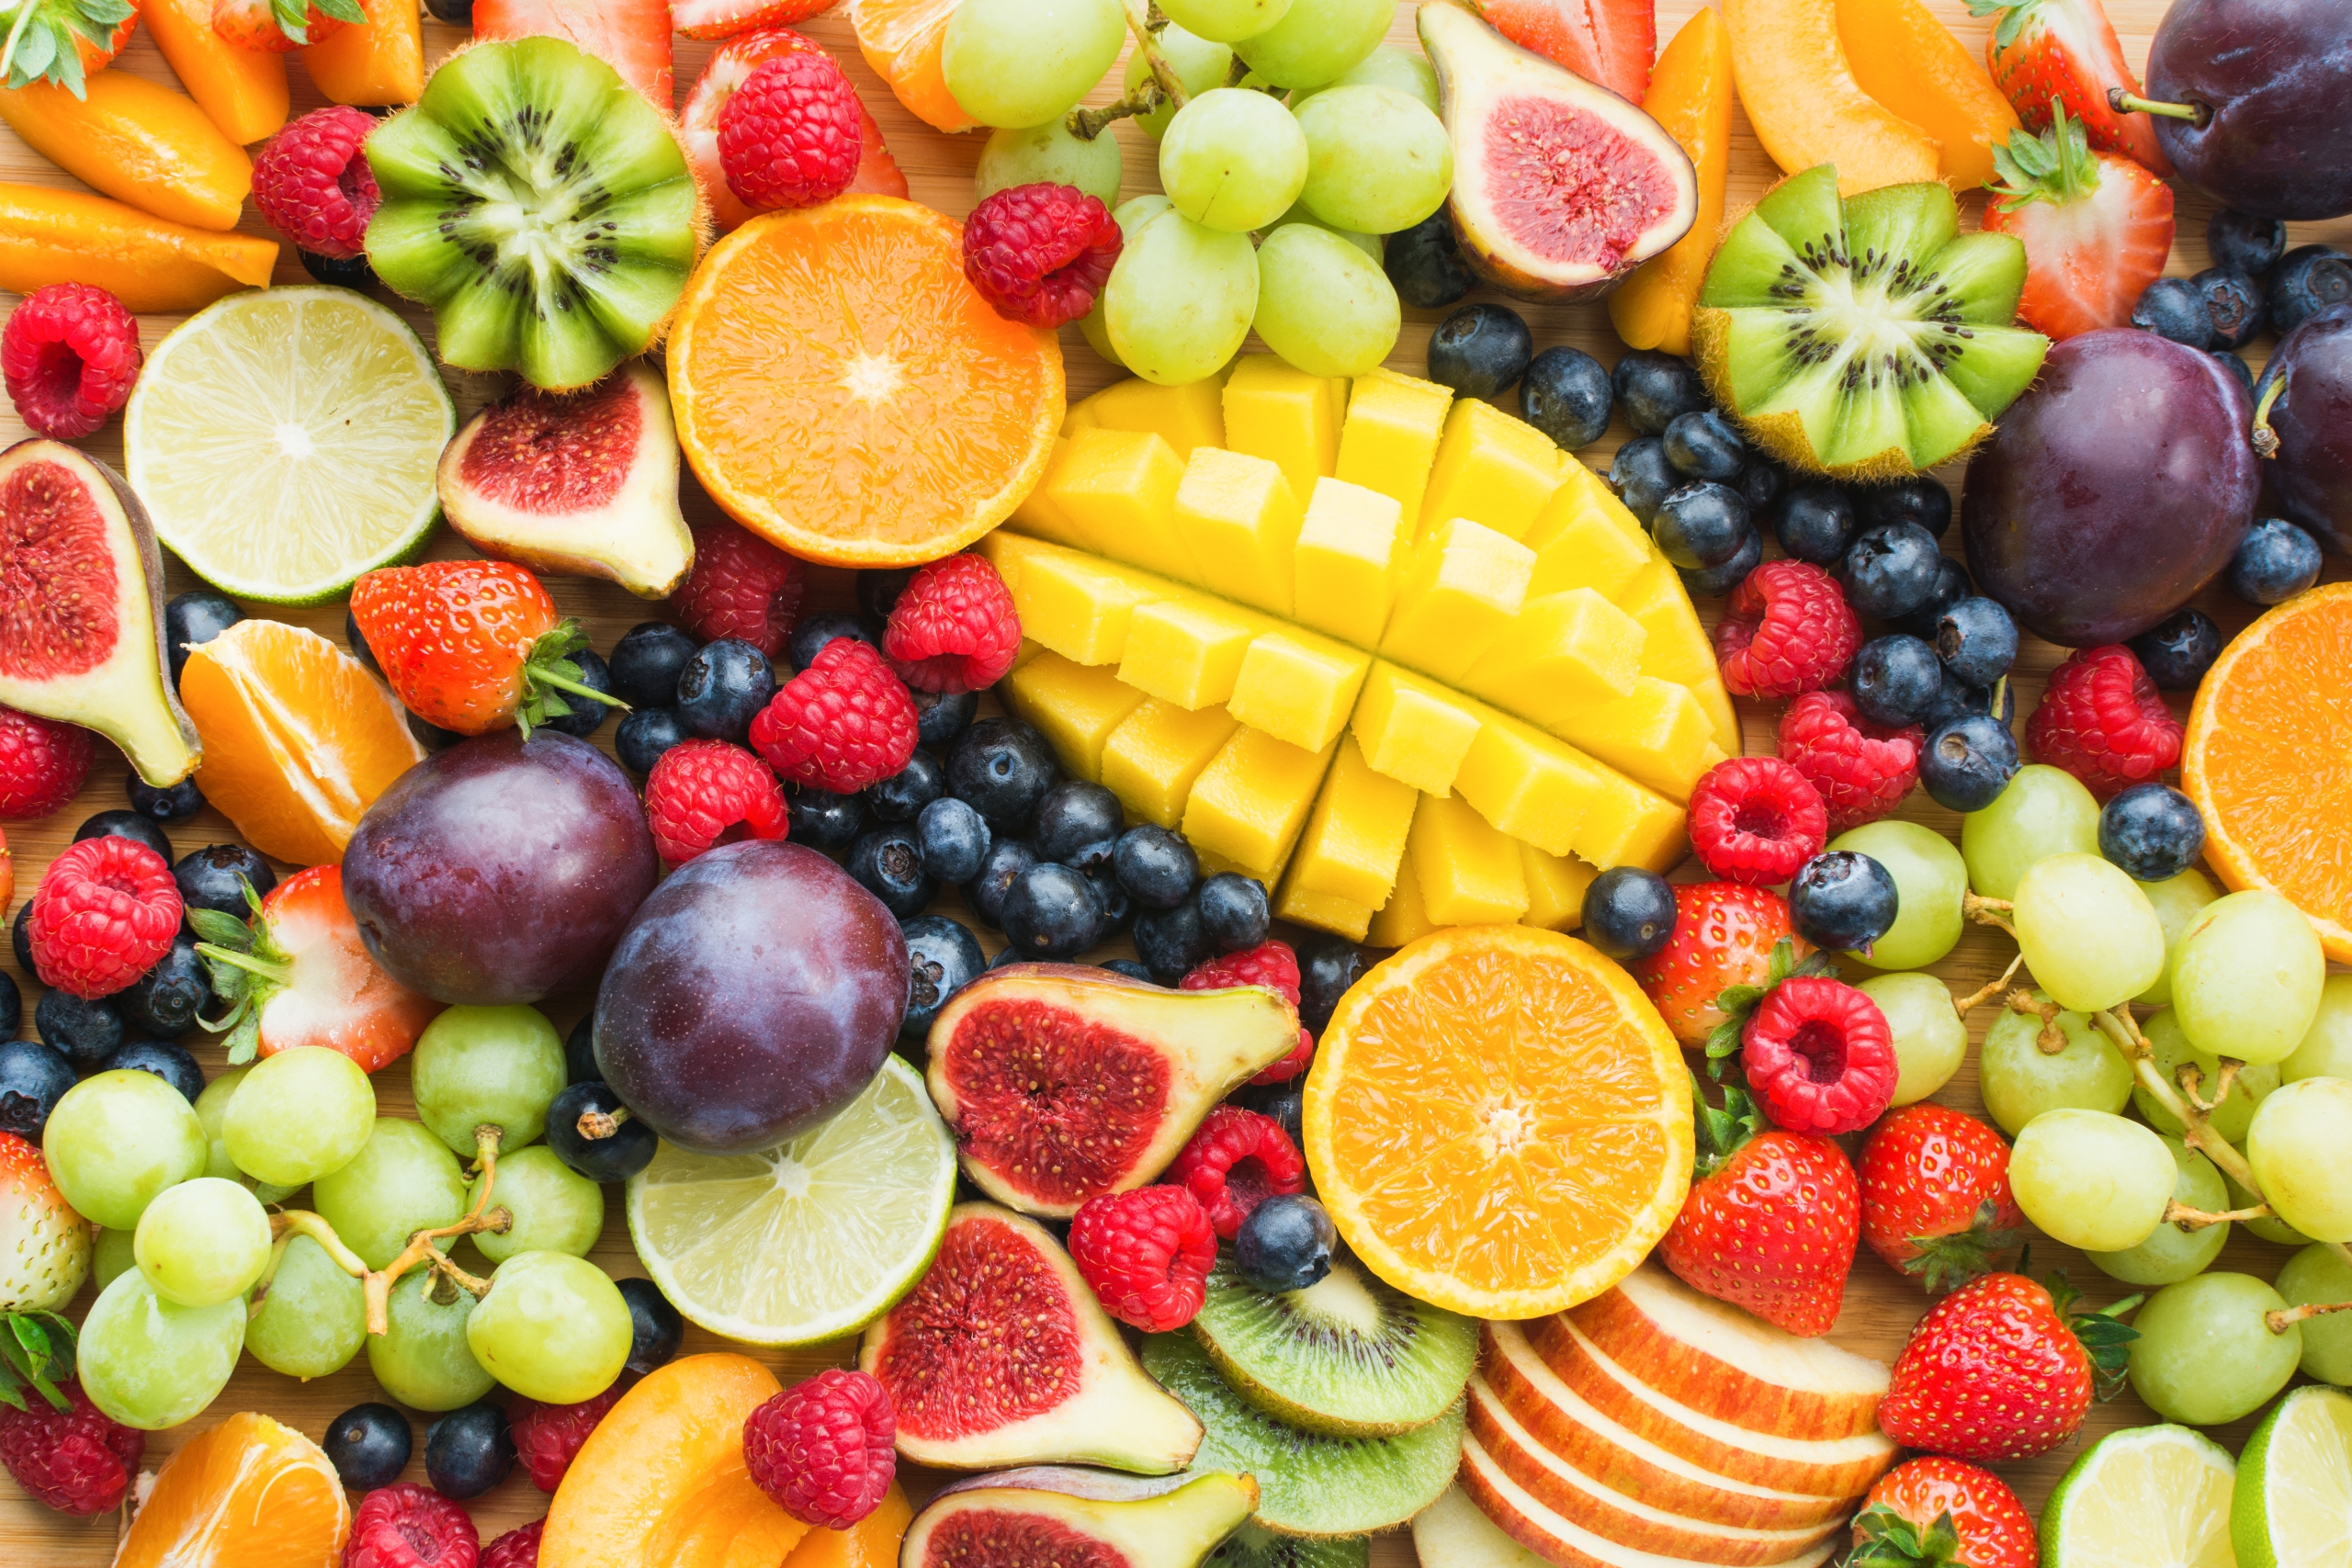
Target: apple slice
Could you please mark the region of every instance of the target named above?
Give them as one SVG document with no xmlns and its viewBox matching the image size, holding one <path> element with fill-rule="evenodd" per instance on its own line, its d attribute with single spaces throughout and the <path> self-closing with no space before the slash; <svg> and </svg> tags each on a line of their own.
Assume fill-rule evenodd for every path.
<svg viewBox="0 0 2352 1568">
<path fill-rule="evenodd" d="M 1545 1562 L 1500 1530 L 1456 1484 L 1412 1521 L 1411 1533 L 1418 1561 L 1425 1564 L 1443 1564 L 1445 1568 L 1549 1568 Z"/>
</svg>

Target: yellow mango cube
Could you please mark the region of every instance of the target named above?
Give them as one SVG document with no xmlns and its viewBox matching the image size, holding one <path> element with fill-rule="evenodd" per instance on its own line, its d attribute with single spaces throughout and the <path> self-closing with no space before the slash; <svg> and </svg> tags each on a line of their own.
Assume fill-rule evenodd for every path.
<svg viewBox="0 0 2352 1568">
<path fill-rule="evenodd" d="M 1745 750 L 1740 720 L 1730 695 L 1717 674 L 1700 682 L 1690 683 L 1688 687 L 1707 715 L 1717 744 L 1727 756 L 1742 755 Z"/>
<path fill-rule="evenodd" d="M 1302 624 L 1363 649 L 1376 648 L 1394 602 L 1406 555 L 1401 506 L 1393 497 L 1335 479 L 1316 479 L 1295 549 L 1294 618 Z"/>
<path fill-rule="evenodd" d="M 1378 659 L 1371 666 L 1351 722 L 1351 731 L 1374 771 L 1434 795 L 1449 794 L 1463 761 L 1477 735 L 1481 721 L 1476 706 L 1453 691 Z"/>
<path fill-rule="evenodd" d="M 1043 646 L 1031 637 L 1023 637 L 1017 646 L 1012 670 L 1016 670 L 1047 652 Z"/>
<path fill-rule="evenodd" d="M 1530 601 L 1463 680 L 1469 692 L 1547 727 L 1558 716 L 1620 699 L 1634 689 L 1645 629 L 1590 589 L 1581 588 Z"/>
<path fill-rule="evenodd" d="M 1589 588 L 1614 603 L 1642 569 L 1658 558 L 1650 542 L 1641 535 L 1627 536 L 1573 484 L 1563 484 L 1525 542 L 1537 552 L 1528 591 L 1531 600 L 1577 588 Z"/>
<path fill-rule="evenodd" d="M 1412 787 L 1372 771 L 1352 738 L 1343 738 L 1293 857 L 1284 886 L 1340 897 L 1371 911 L 1386 902 L 1402 858 L 1419 795 Z"/>
<path fill-rule="evenodd" d="M 1312 751 L 1321 751 L 1340 737 L 1353 712 L 1371 656 L 1292 625 L 1265 631 L 1252 641 L 1243 658 L 1227 706 L 1239 722 Z"/>
<path fill-rule="evenodd" d="M 1559 485 L 1564 454 L 1547 435 L 1485 401 L 1466 398 L 1453 403 L 1431 469 L 1419 516 L 1418 534 L 1424 537 L 1447 520 L 1465 516 L 1514 539 L 1524 538 Z"/>
<path fill-rule="evenodd" d="M 1144 604 L 1182 596 L 1186 591 L 1175 583 L 1092 555 L 1037 542 L 1017 540 L 1010 547 L 999 547 L 1001 555 L 1019 561 L 1014 572 L 1002 574 L 1018 612 L 1023 634 L 1061 656 L 1087 665 L 1117 664 L 1123 656 L 1134 610 Z"/>
<path fill-rule="evenodd" d="M 1687 802 L 1697 781 L 1727 755 L 1716 743 L 1713 720 L 1690 689 L 1645 675 L 1623 697 L 1579 707 L 1549 727 L 1553 732 L 1645 786 L 1679 802 Z"/>
<path fill-rule="evenodd" d="M 1266 618 L 1207 595 L 1192 595 L 1140 606 L 1132 615 L 1118 677 L 1152 696 L 1191 710 L 1223 703 L 1229 698 L 1251 641 L 1271 627 Z"/>
<path fill-rule="evenodd" d="M 1567 745 L 1525 723 L 1497 712 L 1487 716 L 1453 781 L 1456 794 L 1500 833 L 1533 843 L 1550 853 L 1566 853 L 1573 845 L 1591 800 L 1602 787 L 1606 771 Z"/>
<path fill-rule="evenodd" d="M 1123 683 L 1109 667 L 1081 665 L 1050 651 L 1020 666 L 1004 679 L 999 689 L 1009 709 L 1041 731 L 1069 774 L 1098 783 L 1106 740 L 1145 699 L 1143 694 Z"/>
<path fill-rule="evenodd" d="M 1084 547 L 1086 541 L 1071 525 L 1066 513 L 1050 494 L 1051 480 L 1067 457 L 1070 444 L 1067 434 L 1057 437 L 1043 479 L 1014 508 L 1005 521 L 1006 528 L 1066 546 Z"/>
<path fill-rule="evenodd" d="M 1279 468 L 1267 459 L 1204 447 L 1193 453 L 1176 492 L 1173 509 L 1174 530 L 1190 557 L 1192 579 L 1225 596 L 1287 619 L 1292 614 L 1294 556 L 1304 513 Z"/>
<path fill-rule="evenodd" d="M 1295 495 L 1306 496 L 1319 478 L 1329 475 L 1336 465 L 1347 382 L 1309 375 L 1272 355 L 1253 354 L 1238 358 L 1221 393 L 1226 446 L 1232 451 L 1272 460 L 1281 468 Z"/>
<path fill-rule="evenodd" d="M 1079 431 L 1069 438 L 1069 447 L 1042 484 L 1048 504 L 1058 511 L 1074 547 L 1182 579 L 1189 579 L 1192 564 L 1172 526 L 1175 497 L 1184 471 L 1183 462 L 1168 442 L 1155 434 L 1097 428 Z"/>
<path fill-rule="evenodd" d="M 1386 657 L 1442 681 L 1458 682 L 1501 635 L 1522 606 L 1534 557 L 1525 546 L 1469 519 L 1449 520 L 1426 539 L 1402 583 L 1378 651 Z"/>
<path fill-rule="evenodd" d="M 1303 827 L 1336 748 L 1312 752 L 1252 728 L 1238 728 L 1200 774 L 1185 805 L 1181 830 L 1206 858 L 1216 856 L 1272 886 L 1276 882 Z"/>
<path fill-rule="evenodd" d="M 1389 495 L 1399 502 L 1406 518 L 1417 523 L 1421 513 L 1422 499 L 1452 398 L 1449 389 L 1377 367 L 1352 382 L 1333 473 L 1338 478 Z"/>
<path fill-rule="evenodd" d="M 1589 508 L 1628 537 L 1650 547 L 1646 531 L 1613 491 L 1601 474 L 1571 456 L 1561 464 L 1561 488 L 1555 497 L 1555 506 L 1566 501 L 1581 509 Z"/>
<path fill-rule="evenodd" d="M 1272 902 L 1272 914 L 1278 919 L 1341 936 L 1349 941 L 1361 942 L 1366 938 L 1375 910 L 1338 896 L 1318 892 L 1299 885 L 1295 871 L 1286 875 Z"/>
<path fill-rule="evenodd" d="M 1399 948 L 1439 929 L 1437 923 L 1429 919 L 1409 853 L 1399 864 L 1397 879 L 1387 902 L 1378 909 L 1369 923 L 1365 940 L 1372 946 L 1385 948 Z"/>
<path fill-rule="evenodd" d="M 1113 791 L 1126 809 L 1139 818 L 1173 830 L 1182 818 L 1185 803 L 1199 775 L 1237 730 L 1238 725 L 1219 706 L 1192 711 L 1158 699 L 1146 699 L 1104 739 L 1098 782 Z"/>
<path fill-rule="evenodd" d="M 1068 405 L 1058 434 L 1066 439 L 1083 429 L 1100 428 L 1100 422 L 1093 410 L 1094 397 L 1090 397 Z"/>
<path fill-rule="evenodd" d="M 1563 932 L 1577 929 L 1582 923 L 1581 903 L 1587 889 L 1599 874 L 1597 868 L 1575 857 L 1551 855 L 1524 841 L 1519 845 L 1530 903 L 1521 923 Z"/>
<path fill-rule="evenodd" d="M 1421 797 L 1408 838 L 1408 854 L 1428 919 L 1441 926 L 1516 922 L 1529 907 L 1529 896 L 1516 842 L 1492 826 L 1461 798 Z"/>
<path fill-rule="evenodd" d="M 1118 382 L 1085 400 L 1102 428 L 1159 434 L 1181 458 L 1188 459 L 1195 449 L 1226 446 L 1226 426 L 1222 405 L 1222 374 L 1183 385 L 1161 386 L 1138 378 Z"/>
<path fill-rule="evenodd" d="M 1603 770 L 1601 788 L 1595 794 L 1578 828 L 1572 849 L 1577 856 L 1601 869 L 1633 864 L 1662 874 L 1681 859 L 1687 849 L 1685 812 L 1679 805 L 1622 775 Z"/>
<path fill-rule="evenodd" d="M 1640 672 L 1689 687 L 1719 675 L 1713 647 L 1702 626 L 1688 594 L 1672 566 L 1660 558 L 1644 567 L 1612 601 L 1645 629 Z"/>
</svg>

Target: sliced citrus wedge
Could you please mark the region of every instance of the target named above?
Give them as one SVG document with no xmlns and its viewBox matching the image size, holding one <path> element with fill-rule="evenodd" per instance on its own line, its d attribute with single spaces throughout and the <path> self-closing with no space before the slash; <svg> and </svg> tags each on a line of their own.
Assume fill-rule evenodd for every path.
<svg viewBox="0 0 2352 1568">
<path fill-rule="evenodd" d="M 239 1412 L 187 1442 L 164 1463 L 113 1558 L 115 1568 L 252 1568 L 262 1563 L 322 1567 L 338 1562 L 350 1528 L 350 1507 L 342 1482 L 323 1451 L 305 1436 L 263 1415 Z"/>
<path fill-rule="evenodd" d="M 2235 1467 L 2228 1453 L 2209 1438 L 2187 1427 L 2164 1424 L 2113 1432 L 2077 1460 L 2052 1494 L 2040 1521 L 2043 1568 L 2239 1568 L 2232 1550 L 2230 1515 Z"/>
<path fill-rule="evenodd" d="M 2256 1427 L 2241 1454 L 2232 1509 L 2231 1530 L 2238 1568 L 2338 1568 L 2352 1562 L 2352 1393 L 2314 1383 L 2289 1392 Z"/>
</svg>

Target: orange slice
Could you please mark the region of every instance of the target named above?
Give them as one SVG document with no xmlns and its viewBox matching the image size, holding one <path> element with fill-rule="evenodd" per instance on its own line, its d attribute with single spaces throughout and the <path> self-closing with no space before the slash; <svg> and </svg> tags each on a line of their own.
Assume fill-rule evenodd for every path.
<svg viewBox="0 0 2352 1568">
<path fill-rule="evenodd" d="M 259 1414 L 239 1413 L 195 1438 L 166 1461 L 113 1559 L 114 1568 L 335 1568 L 350 1529 L 349 1505 L 341 1481 L 322 1450 L 305 1436 Z"/>
<path fill-rule="evenodd" d="M 196 777 L 206 798 L 220 809 L 252 844 L 272 857 L 304 866 L 338 863 L 361 815 L 393 780 L 424 756 L 398 703 L 356 660 L 316 632 L 255 617 L 243 621 L 191 651 L 181 682 L 181 700 L 206 744 Z"/>
<path fill-rule="evenodd" d="M 974 129 L 980 123 L 965 111 L 947 89 L 941 58 L 945 30 L 958 0 L 851 0 L 850 16 L 860 51 L 869 65 L 887 82 L 902 105 L 924 122 L 942 131 L 956 132 Z"/>
<path fill-rule="evenodd" d="M 2343 828 L 2352 813 L 2352 582 L 2311 589 L 2267 612 L 2228 644 L 2198 689 L 2185 736 L 2181 783 L 2208 827 L 2206 859 L 2231 889 L 2272 889 L 2297 906 L 2316 929 L 2331 961 L 2352 964 L 2352 842 Z"/>
<path fill-rule="evenodd" d="M 914 202 L 883 196 L 845 196 L 826 205 L 756 217 L 711 249 L 689 282 L 667 350 L 669 385 L 680 443 L 702 484 L 732 517 L 791 553 L 826 564 L 874 568 L 918 564 L 956 551 L 1001 521 L 1041 479 L 1064 412 L 1063 368 L 1056 335 L 1002 318 L 965 280 L 958 224 Z"/>
<path fill-rule="evenodd" d="M 1383 1280 L 1413 1296 L 1474 1317 L 1519 1320 L 1558 1311 L 1598 1295 L 1629 1273 L 1668 1228 L 1688 1190 L 1693 1157 L 1690 1082 L 1674 1038 L 1632 978 L 1584 942 L 1530 927 L 1480 926 L 1437 931 L 1401 949 L 1348 992 L 1323 1035 L 1306 1086 L 1305 1151 L 1318 1191 L 1351 1249 Z"/>
</svg>

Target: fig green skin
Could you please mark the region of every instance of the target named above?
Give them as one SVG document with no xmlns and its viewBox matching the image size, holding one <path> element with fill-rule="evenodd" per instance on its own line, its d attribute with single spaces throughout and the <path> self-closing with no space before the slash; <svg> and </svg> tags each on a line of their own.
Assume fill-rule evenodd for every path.
<svg viewBox="0 0 2352 1568">
<path fill-rule="evenodd" d="M 2258 216 L 2290 220 L 2323 220 L 2352 213 L 2352 10 L 2340 0 L 2174 0 L 2151 43 L 2143 94 L 2149 101 L 2196 106 L 2209 112 L 2205 122 L 2158 116 L 2154 121 L 2157 142 L 2183 177 L 2219 202 Z"/>
<path fill-rule="evenodd" d="M 514 729 L 475 738 L 438 752 L 402 774 L 366 813 L 342 861 L 345 900 L 371 957 L 399 982 L 447 1004 L 526 1004 L 594 976 L 659 875 L 659 861 L 635 791 L 616 763 L 584 741 L 542 728 L 526 741 Z"/>
<path fill-rule="evenodd" d="M 2249 437 L 2251 401 L 2217 358 L 2135 328 L 2086 333 L 2052 346 L 2038 380 L 2009 409 L 1968 466 L 1962 505 L 1967 563 L 1981 590 L 2005 605 L 2029 631 L 2075 649 L 2123 641 L 2172 615 L 2226 567 L 2253 519 L 2262 477 Z"/>
<path fill-rule="evenodd" d="M 672 1143 L 704 1153 L 768 1147 L 827 1118 L 864 1089 L 889 1054 L 906 1008 L 911 968 L 900 928 L 884 906 L 830 859 L 802 845 L 751 840 L 718 847 L 675 872 L 638 908 L 605 975 L 594 1013 L 594 1056 L 605 1078 L 635 1114 Z"/>
<path fill-rule="evenodd" d="M 2276 457 L 2265 467 L 2286 515 L 2339 551 L 2352 552 L 2352 305 L 2333 305 L 2304 321 L 2285 338 L 2265 369 L 2264 391 L 2281 375 L 2287 380 L 2265 419 L 2278 442 Z"/>
</svg>

